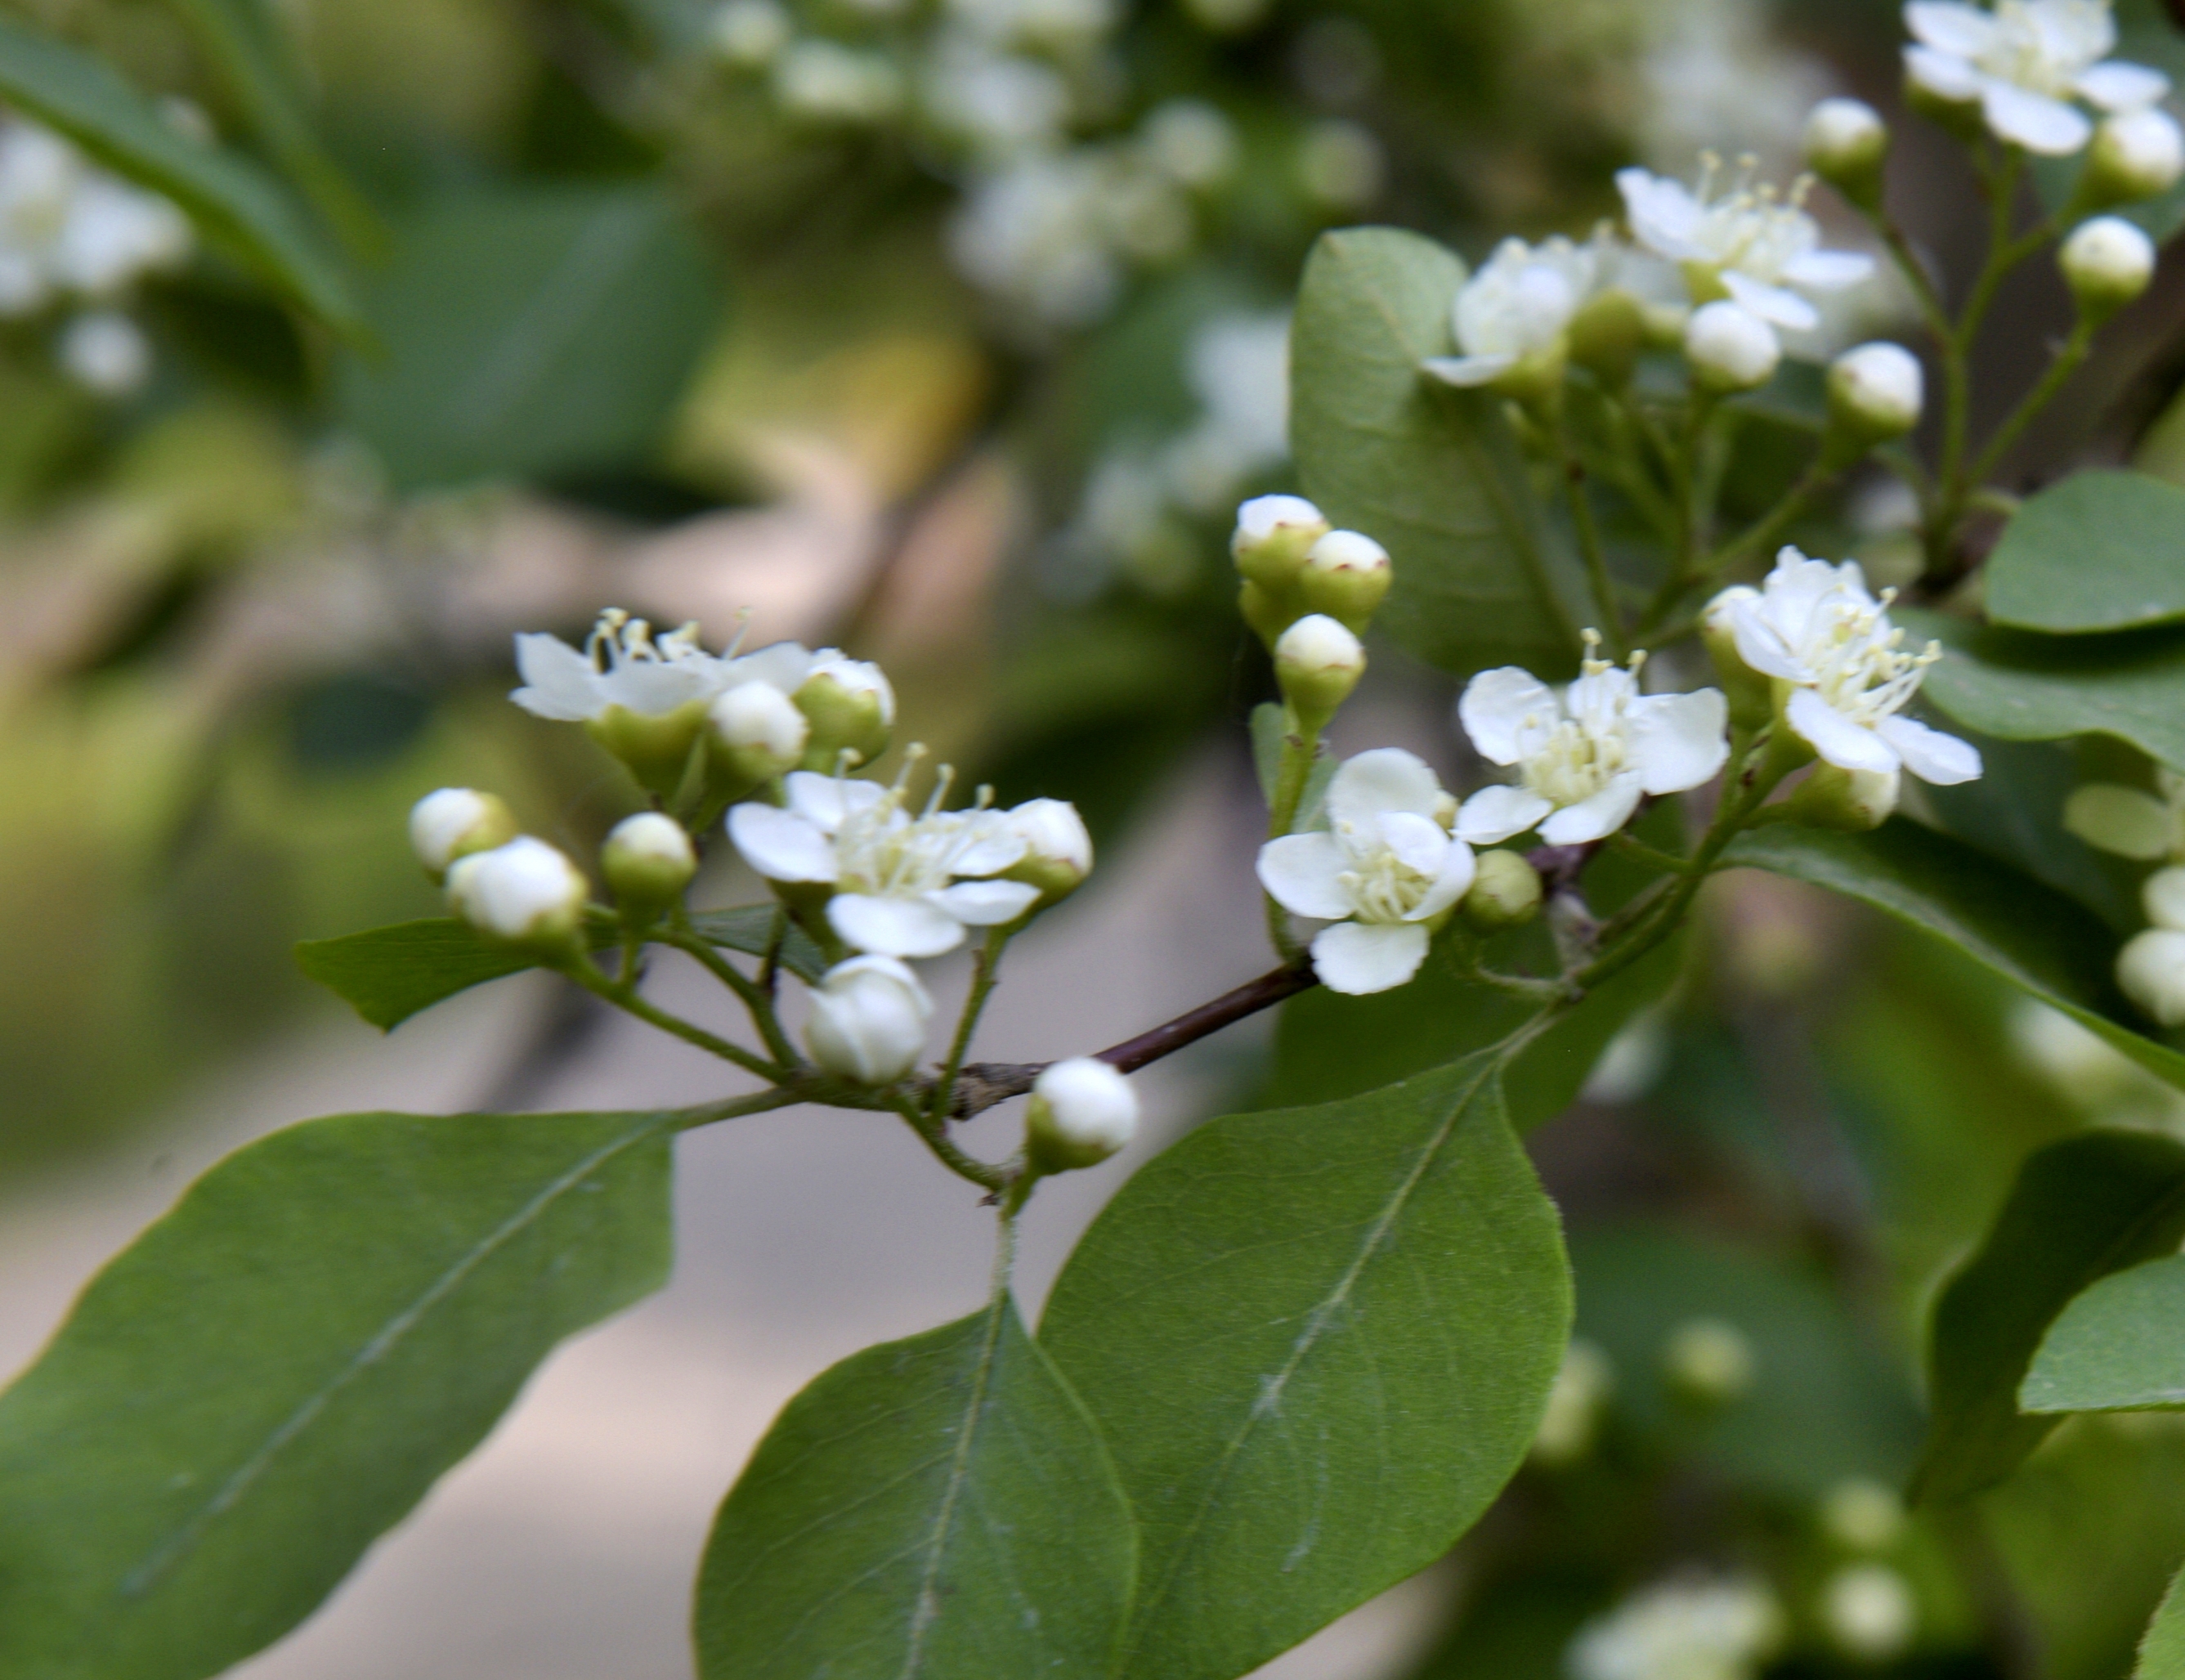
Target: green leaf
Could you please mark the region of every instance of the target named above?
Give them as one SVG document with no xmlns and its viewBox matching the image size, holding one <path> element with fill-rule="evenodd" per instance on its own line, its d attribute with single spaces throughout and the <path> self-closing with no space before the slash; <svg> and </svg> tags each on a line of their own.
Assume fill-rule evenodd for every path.
<svg viewBox="0 0 2185 1680">
<path fill-rule="evenodd" d="M 417 1117 L 374 1112 L 314 1121 L 273 1135 L 223 1161 L 98 1277 L 38 1363 L 0 1401 L 0 1672 L 48 1680 L 201 1680 L 264 1647 L 307 1616 L 366 1550 L 481 1439 L 556 1342 L 659 1287 L 668 1274 L 671 1117 L 657 1114 Z"/>
<path fill-rule="evenodd" d="M 2140 1645 L 2133 1680 L 2185 1680 L 2185 1569 L 2172 1581 Z"/>
<path fill-rule="evenodd" d="M 1914 1486 L 1920 1498 L 1949 1498 L 1976 1492 L 2008 1476 L 2054 1427 L 2055 1418 L 2020 1416 L 2018 1389 L 2048 1326 L 2076 1295 L 2098 1279 L 2177 1246 L 2185 1230 L 2185 1146 L 2151 1134 L 2095 1130 L 2067 1138 L 2029 1156 L 1982 1246 L 1951 1279 L 1936 1300 L 1927 1347 L 1931 1420 L 1927 1442 Z"/>
<path fill-rule="evenodd" d="M 1232 1115 L 1201 1126 L 1134 1174 L 1082 1238 L 1053 1289 L 1040 1336 L 1100 1423 L 1141 1525 L 1140 1590 L 1120 1673 L 1170 1680 L 1230 1680 L 1440 1555 L 1474 1521 L 1517 1466 L 1536 1425 L 1568 1333 L 1572 1297 L 1556 1213 L 1510 1131 L 1500 1086 L 1500 1047 L 1383 1091 L 1319 1106 Z"/>
<path fill-rule="evenodd" d="M 383 359 L 353 361 L 341 393 L 346 417 L 377 451 L 399 490 L 438 487 L 493 477 L 608 472 L 642 464 L 655 447 L 721 312 L 716 268 L 693 227 L 664 193 L 648 184 L 539 186 L 460 193 L 432 202 L 399 231 L 394 259 L 367 300 L 367 316 L 388 350 Z"/>
<path fill-rule="evenodd" d="M 1305 492 L 1338 525 L 1357 529 L 1383 543 L 1393 557 L 1394 585 L 1376 622 L 1417 657 L 1459 672 L 1511 662 L 1545 669 L 1569 664 L 1577 647 L 1568 602 L 1578 587 L 1568 563 L 1550 554 L 1549 540 L 1497 398 L 1450 389 L 1420 372 L 1422 360 L 1453 352 L 1450 308 L 1467 272 L 1458 257 L 1430 240 L 1398 229 L 1371 227 L 1323 234 L 1307 260 L 1291 337 L 1291 440 Z"/>
<path fill-rule="evenodd" d="M 2073 476 L 2031 497 L 2008 524 L 1986 567 L 1986 611 L 1993 622 L 2039 632 L 2088 632 L 2142 627 L 2185 619 L 2185 490 L 2145 473 L 2126 471 L 2087 471 Z"/>
<path fill-rule="evenodd" d="M 2112 972 L 2116 941 L 2093 914 L 2065 894 L 1958 841 L 1900 817 L 1870 834 L 1836 834 L 1784 824 L 1741 834 L 1725 852 L 1725 864 L 1763 868 L 1858 899 L 1962 950 L 1981 966 L 2079 1022 L 2150 1072 L 2185 1089 L 2185 1056 L 2138 1031 L 2138 1016 L 2115 987 Z"/>
<path fill-rule="evenodd" d="M 2173 766 L 2185 766 L 2185 632 L 2160 630 L 2060 637 L 1976 625 L 1940 613 L 1899 608 L 1896 614 L 1914 636 L 1940 639 L 1949 654 L 1929 670 L 1922 694 L 1941 709 L 1975 731 L 2009 741 L 2046 741 L 2091 733 L 2111 735 Z"/>
<path fill-rule="evenodd" d="M 779 910 L 775 905 L 762 904 L 690 914 L 691 928 L 702 938 L 713 945 L 754 956 L 764 956 L 772 946 Z M 785 928 L 779 956 L 780 966 L 809 983 L 819 981 L 828 967 L 827 959 L 810 937 L 791 923 Z"/>
<path fill-rule="evenodd" d="M 2178 1408 L 2185 1405 L 2185 1256 L 2171 1253 L 2103 1278 L 2071 1299 L 2044 1336 L 2019 1392 L 2019 1403 L 2025 1412 L 2040 1414 Z M 2185 1217 L 2174 1228 L 2160 1227 L 2171 1248 L 2185 1232 Z"/>
<path fill-rule="evenodd" d="M 818 1377 L 780 1414 L 722 1507 L 702 1560 L 695 1625 L 701 1680 L 977 1680 L 1005 1676 L 1095 1677 L 1105 1674 L 1128 1608 L 1137 1550 L 1132 1519 L 1095 1424 L 1045 1354 L 1029 1339 L 1005 1291 L 987 1309 L 914 1338 L 865 1349 Z"/>
<path fill-rule="evenodd" d="M 187 138 L 97 59 L 0 19 L 0 98 L 63 133 L 113 170 L 175 200 L 207 235 L 230 249 L 290 300 L 342 332 L 355 332 L 359 318 L 345 275 L 300 219 L 282 188 L 254 165 L 236 154 Z"/>
</svg>

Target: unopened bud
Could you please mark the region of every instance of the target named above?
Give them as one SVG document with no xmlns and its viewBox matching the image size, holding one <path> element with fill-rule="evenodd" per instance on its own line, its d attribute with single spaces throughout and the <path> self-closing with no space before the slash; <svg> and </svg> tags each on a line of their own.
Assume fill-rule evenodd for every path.
<svg viewBox="0 0 2185 1680">
<path fill-rule="evenodd" d="M 680 787 L 706 716 L 706 702 L 696 698 L 666 713 L 642 714 L 615 703 L 584 723 L 585 731 L 604 749 L 623 764 L 644 788 L 664 798 L 672 798 Z"/>
<path fill-rule="evenodd" d="M 681 824 L 663 815 L 646 811 L 623 820 L 611 831 L 602 848 L 601 863 L 604 877 L 624 910 L 644 916 L 654 915 L 678 899 L 696 874 L 697 859 L 691 840 Z"/>
<path fill-rule="evenodd" d="M 2144 882 L 2142 888 L 2142 902 L 2150 921 L 2155 927 L 2185 932 L 2185 867 L 2171 866 L 2157 871 Z"/>
<path fill-rule="evenodd" d="M 2141 932 L 2126 943 L 2118 955 L 2115 972 L 2118 983 L 2129 998 L 2165 1028 L 2185 1025 L 2185 932 L 2160 927 Z"/>
<path fill-rule="evenodd" d="M 867 1084 L 889 1084 L 910 1071 L 924 1050 L 933 1006 L 930 996 L 913 971 L 897 958 L 863 955 L 830 967 L 810 994 L 810 1013 L 804 1030 L 807 1042 L 819 1066 L 832 1073 Z"/>
<path fill-rule="evenodd" d="M 1864 832 L 1878 827 L 1895 811 L 1900 795 L 1899 771 L 1850 770 L 1821 762 L 1785 802 L 1785 814 L 1798 823 L 1840 832 Z"/>
<path fill-rule="evenodd" d="M 1278 590 L 1270 590 L 1247 578 L 1240 585 L 1238 598 L 1239 614 L 1270 650 L 1298 615 L 1295 587 L 1286 585 Z"/>
<path fill-rule="evenodd" d="M 590 888 L 584 876 L 562 852 L 535 837 L 520 836 L 499 847 L 460 858 L 448 871 L 446 888 L 450 906 L 456 915 L 487 938 L 549 955 L 569 955 L 579 948 L 579 928 Z"/>
<path fill-rule="evenodd" d="M 869 763 L 886 749 L 894 722 L 895 702 L 891 687 L 878 664 L 852 659 L 835 650 L 822 650 L 792 700 L 808 721 L 809 731 L 802 761 L 804 768 L 827 774 L 837 770 L 843 752 L 849 752 L 852 765 Z"/>
<path fill-rule="evenodd" d="M 1684 351 L 1696 383 L 1720 395 L 1757 388 L 1771 379 L 1780 360 L 1780 346 L 1770 325 L 1733 301 L 1718 300 L 1696 309 L 1685 326 Z"/>
<path fill-rule="evenodd" d="M 2104 216 L 2082 222 L 2064 240 L 2059 256 L 2059 267 L 2086 322 L 2098 325 L 2140 296 L 2151 281 L 2156 260 L 2154 244 L 2140 228 L 2120 217 Z"/>
<path fill-rule="evenodd" d="M 813 730 L 805 711 L 771 683 L 755 680 L 728 690 L 716 697 L 707 713 L 708 743 L 716 767 L 735 796 L 796 768 L 802 761 Z"/>
<path fill-rule="evenodd" d="M 1378 541 L 1354 530 L 1330 530 L 1312 545 L 1298 579 L 1298 593 L 1305 611 L 1332 616 L 1355 634 L 1362 635 L 1390 585 L 1393 574 L 1388 552 Z"/>
<path fill-rule="evenodd" d="M 1282 633 L 1274 647 L 1275 669 L 1282 693 L 1306 731 L 1317 734 L 1355 688 L 1366 668 L 1366 655 L 1357 636 L 1332 617 L 1316 613 L 1298 619 Z"/>
<path fill-rule="evenodd" d="M 1465 920 L 1484 931 L 1493 932 L 1528 922 L 1538 913 L 1544 893 L 1539 872 L 1519 854 L 1506 848 L 1482 851 L 1476 858 L 1474 879 L 1460 904 Z"/>
<path fill-rule="evenodd" d="M 1741 584 L 1718 592 L 1705 610 L 1701 619 L 1701 636 L 1716 671 L 1718 685 L 1726 697 L 1730 720 L 1739 729 L 1755 730 L 1772 719 L 1774 701 L 1771 680 L 1746 664 L 1737 649 L 1732 621 L 1734 612 L 1741 602 L 1757 603 L 1762 599 L 1758 591 Z"/>
<path fill-rule="evenodd" d="M 1684 1321 L 1672 1330 L 1662 1347 L 1662 1369 L 1670 1383 L 1688 1398 L 1713 1407 L 1741 1399 L 1751 1388 L 1754 1374 L 1753 1353 L 1748 1338 L 1733 1324 L 1715 1318 L 1696 1318 Z"/>
<path fill-rule="evenodd" d="M 1568 360 L 1590 372 L 1605 385 L 1613 389 L 1626 386 L 1635 370 L 1638 355 L 1649 333 L 1645 308 L 1640 300 L 1622 288 L 1612 288 L 1595 293 L 1573 315 L 1566 334 Z"/>
<path fill-rule="evenodd" d="M 1836 464 L 1847 465 L 1870 447 L 1903 435 L 1917 424 L 1922 411 L 1924 384 L 1921 365 L 1908 350 L 1892 342 L 1873 342 L 1845 351 L 1830 364 L 1826 378 L 1829 424 L 1823 450 Z"/>
<path fill-rule="evenodd" d="M 2185 137 L 2174 120 L 2160 109 L 2151 106 L 2107 116 L 2097 127 L 2074 197 L 2077 208 L 2092 210 L 2154 199 L 2167 192 L 2185 173 Z"/>
<path fill-rule="evenodd" d="M 1050 1064 L 1035 1080 L 1027 1116 L 1026 1154 L 1035 1170 L 1043 1173 L 1090 1167 L 1107 1159 L 1128 1144 L 1135 1134 L 1139 1117 L 1138 1099 L 1126 1076 L 1106 1062 L 1087 1057 L 1074 1057 Z"/>
<path fill-rule="evenodd" d="M 1821 1597 L 1822 1618 L 1833 1641 L 1847 1655 L 1866 1664 L 1887 1662 L 1904 1654 L 1918 1632 L 1918 1607 L 1910 1587 L 1901 1572 L 1884 1564 L 1863 1562 L 1841 1568 L 1829 1578 Z"/>
<path fill-rule="evenodd" d="M 1045 908 L 1068 896 L 1087 877 L 1092 863 L 1092 841 L 1081 815 L 1070 802 L 1043 797 L 1011 808 L 1004 815 L 1009 828 L 1025 843 L 1025 856 L 1004 873 L 1004 877 L 1030 884 L 1040 889 L 1039 907 Z"/>
<path fill-rule="evenodd" d="M 519 829 L 511 809 L 498 796 L 467 788 L 439 788 L 414 804 L 409 819 L 409 833 L 414 850 L 428 876 L 437 883 L 443 881 L 450 866 L 461 857 L 500 846 L 515 837 Z"/>
<path fill-rule="evenodd" d="M 1231 545 L 1232 554 L 1240 574 L 1266 589 L 1279 591 L 1294 580 L 1304 567 L 1310 547 L 1330 531 L 1330 523 L 1311 502 L 1295 496 L 1270 495 L 1249 500 L 1240 506 Z"/>
<path fill-rule="evenodd" d="M 1891 141 L 1888 130 L 1879 113 L 1864 102 L 1847 98 L 1834 98 L 1820 101 L 1809 115 L 1803 133 L 1804 160 L 1813 175 L 1830 184 L 1853 206 L 1870 210 L 1878 207 L 1881 199 L 1883 168 Z"/>
</svg>

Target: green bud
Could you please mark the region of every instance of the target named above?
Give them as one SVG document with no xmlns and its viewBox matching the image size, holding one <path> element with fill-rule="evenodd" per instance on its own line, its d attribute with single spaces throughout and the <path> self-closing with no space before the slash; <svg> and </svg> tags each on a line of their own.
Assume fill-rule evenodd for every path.
<svg viewBox="0 0 2185 1680">
<path fill-rule="evenodd" d="M 626 913 L 648 920 L 678 900 L 696 873 L 697 858 L 690 837 L 680 824 L 664 815 L 648 812 L 628 817 L 612 830 L 601 852 L 603 876 Z"/>
<path fill-rule="evenodd" d="M 1313 545 L 1297 583 L 1297 592 L 1305 613 L 1332 616 L 1355 634 L 1362 635 L 1389 587 L 1393 576 L 1388 552 L 1370 537 L 1349 530 L 1330 530 Z"/>
<path fill-rule="evenodd" d="M 835 772 L 846 751 L 852 765 L 869 763 L 886 749 L 894 721 L 894 696 L 886 676 L 876 664 L 849 659 L 837 653 L 823 653 L 791 698 L 810 725 L 802 761 L 803 768 L 824 773 Z"/>
<path fill-rule="evenodd" d="M 1294 580 L 1304 568 L 1310 548 L 1330 530 L 1329 522 L 1312 503 L 1295 496 L 1275 495 L 1256 497 L 1240 505 L 1230 548 L 1240 575 L 1267 590 L 1278 592 Z"/>
<path fill-rule="evenodd" d="M 1823 100 L 1810 113 L 1804 131 L 1803 145 L 1806 164 L 1816 176 L 1831 185 L 1854 207 L 1870 211 L 1879 209 L 1882 198 L 1883 169 L 1890 143 L 1889 132 L 1881 117 L 1871 106 L 1856 99 L 1836 98 Z"/>
<path fill-rule="evenodd" d="M 1900 791 L 1900 778 L 1897 771 L 1849 770 L 1823 762 L 1785 800 L 1784 811 L 1794 822 L 1845 832 L 1864 832 L 1880 826 L 1896 809 Z"/>
<path fill-rule="evenodd" d="M 1465 921 L 1484 932 L 1496 932 L 1529 921 L 1540 910 L 1544 891 L 1540 876 L 1528 862 L 1516 851 L 1499 848 L 1483 852 L 1477 857 L 1474 880 L 1460 903 Z"/>
<path fill-rule="evenodd" d="M 1081 816 L 1070 802 L 1042 797 L 1014 807 L 1004 815 L 1010 828 L 1025 844 L 1025 854 L 1002 876 L 1037 888 L 1042 894 L 1034 909 L 1045 909 L 1070 895 L 1087 877 L 1092 863 L 1092 842 Z"/>
<path fill-rule="evenodd" d="M 1247 578 L 1239 587 L 1238 607 L 1241 616 L 1270 650 L 1299 614 L 1294 586 L 1271 588 Z"/>
<path fill-rule="evenodd" d="M 1299 619 L 1282 634 L 1274 648 L 1275 669 L 1284 697 L 1307 734 L 1317 734 L 1354 691 L 1366 666 L 1366 654 L 1355 635 L 1335 619 L 1324 614 L 1311 614 Z"/>
<path fill-rule="evenodd" d="M 583 725 L 594 741 L 627 767 L 642 787 L 663 798 L 672 798 L 680 787 L 706 715 L 706 702 L 696 698 L 665 714 L 640 714 L 615 703 Z"/>
<path fill-rule="evenodd" d="M 2156 198 L 2168 191 L 2185 171 L 2185 138 L 2175 120 L 2159 109 L 2149 107 L 2110 115 L 2098 126 L 2073 197 L 2073 210 L 2092 211 Z"/>
<path fill-rule="evenodd" d="M 1579 310 L 1570 322 L 1567 336 L 1569 360 L 1592 372 L 1605 386 L 1617 390 L 1628 384 L 1635 371 L 1640 350 L 1648 334 L 1645 311 L 1639 300 L 1618 288 L 1598 292 Z"/>
</svg>

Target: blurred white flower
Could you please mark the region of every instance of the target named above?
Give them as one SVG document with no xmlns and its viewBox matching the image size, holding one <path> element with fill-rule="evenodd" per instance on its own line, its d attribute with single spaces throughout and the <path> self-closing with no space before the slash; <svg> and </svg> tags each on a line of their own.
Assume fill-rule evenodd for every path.
<svg viewBox="0 0 2185 1680">
<path fill-rule="evenodd" d="M 757 69 L 769 65 L 788 43 L 793 32 L 790 16 L 778 0 L 727 0 L 715 10 L 707 31 L 711 48 L 725 62 L 740 68 Z"/>
<path fill-rule="evenodd" d="M 1310 199 L 1330 210 L 1347 212 L 1361 209 L 1380 196 L 1388 171 L 1385 150 L 1372 132 L 1355 122 L 1332 119 L 1314 124 L 1299 143 L 1296 165 L 1298 182 Z"/>
<path fill-rule="evenodd" d="M 790 44 L 774 61 L 773 83 L 775 98 L 785 113 L 811 122 L 859 125 L 882 121 L 898 111 L 902 99 L 902 76 L 894 64 L 879 53 L 858 51 L 824 38 L 805 38 Z"/>
<path fill-rule="evenodd" d="M 1863 1662 L 1884 1663 L 1905 1653 L 1918 1632 L 1918 1606 L 1909 1584 L 1899 1571 L 1884 1564 L 1869 1562 L 1847 1565 L 1830 1575 L 1821 1593 L 1821 1617 L 1832 1639 L 1845 1653 Z"/>
<path fill-rule="evenodd" d="M 64 327 L 59 344 L 59 358 L 64 371 L 86 388 L 103 396 L 121 397 L 142 389 L 152 372 L 153 356 L 150 343 L 133 320 L 117 311 L 94 311 L 76 316 Z"/>
<path fill-rule="evenodd" d="M 1999 0 L 1992 11 L 1953 0 L 1912 0 L 1904 7 L 1905 25 L 1915 41 L 1903 50 L 1908 75 L 1919 89 L 1958 104 L 1978 102 L 1987 126 L 1998 137 L 2045 155 L 2068 155 L 2083 148 L 2093 132 L 2088 118 L 2070 102 L 2076 98 L 2107 112 L 2129 111 L 2153 105 L 2168 92 L 2169 79 L 2157 70 L 2105 58 L 2116 42 L 2109 0 Z"/>
<path fill-rule="evenodd" d="M 1775 1598 L 1763 1582 L 1749 1578 L 1671 1580 L 1643 1589 L 1581 1629 L 1566 1654 L 1566 1666 L 1573 1680 L 1750 1680 L 1780 1642 L 1785 1631 L 1784 1617 Z"/>
<path fill-rule="evenodd" d="M 1070 115 L 1070 94 L 1061 77 L 1049 66 L 1024 57 L 993 52 L 964 37 L 944 42 L 928 65 L 921 81 L 923 100 L 929 120 L 989 161 L 998 162 L 1029 150 L 1049 147 L 1056 141 Z"/>
<path fill-rule="evenodd" d="M 1506 238 L 1458 291 L 1452 307 L 1453 329 L 1460 356 L 1430 358 L 1423 366 L 1436 377 L 1458 387 L 1488 384 L 1529 365 L 1546 365 L 1558 373 L 1566 334 L 1574 314 L 1595 288 L 1599 269 L 1595 250 L 1556 235 L 1534 247 L 1517 238 Z"/>
<path fill-rule="evenodd" d="M 1097 155 L 1027 156 L 975 184 L 949 226 L 947 249 L 958 270 L 975 285 L 1021 305 L 1042 323 L 1082 327 L 1105 315 L 1120 292 L 1124 270 L 1105 239 L 1100 203 L 1105 171 Z"/>
<path fill-rule="evenodd" d="M 1614 1368 L 1607 1355 L 1594 1343 L 1580 1338 L 1571 1341 L 1552 1385 L 1529 1454 L 1536 1462 L 1552 1467 L 1570 1464 L 1583 1457 L 1594 1442 L 1601 1413 L 1614 1386 Z"/>
<path fill-rule="evenodd" d="M 1139 127 L 1139 138 L 1154 162 L 1181 184 L 1192 188 L 1205 188 L 1223 181 L 1234 168 L 1238 148 L 1234 126 L 1217 106 L 1200 99 L 1176 98 L 1164 102 L 1148 113 Z"/>
<path fill-rule="evenodd" d="M 1705 145 L 1757 153 L 1774 165 L 1789 167 L 1797 159 L 1803 113 L 1829 90 L 1830 74 L 1823 60 L 1785 45 L 1771 30 L 1772 13 L 1746 0 L 1656 0 L 1654 4 L 1629 9 L 1651 34 L 1637 64 L 1645 99 L 1637 120 L 1644 157 L 1659 165 L 1677 165 Z"/>
<path fill-rule="evenodd" d="M 0 315 L 31 313 L 57 296 L 114 297 L 145 273 L 174 266 L 187 257 L 192 246 L 191 225 L 173 203 L 99 169 L 64 138 L 37 125 L 16 118 L 0 126 Z"/>
</svg>

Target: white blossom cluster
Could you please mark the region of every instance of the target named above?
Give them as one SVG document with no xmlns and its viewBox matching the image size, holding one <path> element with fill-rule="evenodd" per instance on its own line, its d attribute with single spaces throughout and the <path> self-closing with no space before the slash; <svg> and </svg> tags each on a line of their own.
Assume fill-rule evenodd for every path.
<svg viewBox="0 0 2185 1680">
<path fill-rule="evenodd" d="M 1568 1650 L 1565 1664 L 1573 1680 L 1751 1680 L 1780 1644 L 1788 1627 L 1780 1604 L 1764 1582 L 1747 1577 L 1668 1580 L 1643 1589 L 1581 1630 Z"/>
</svg>

